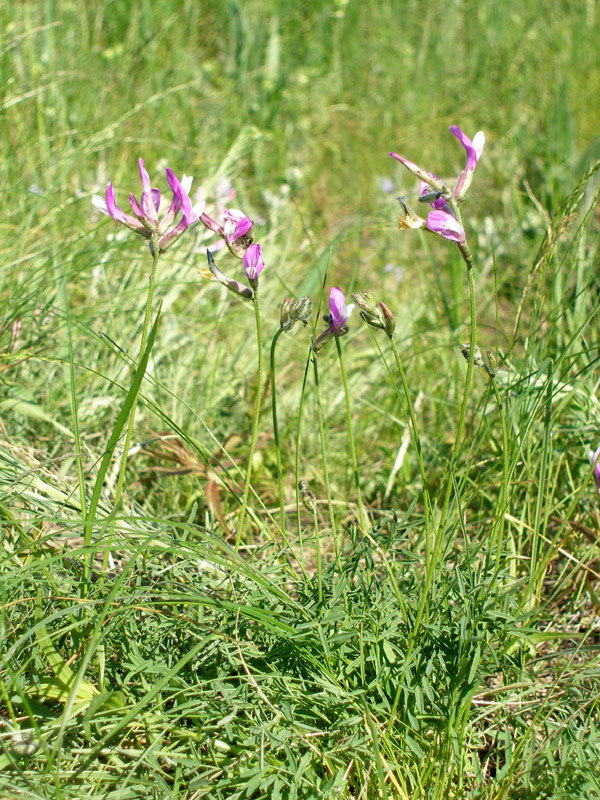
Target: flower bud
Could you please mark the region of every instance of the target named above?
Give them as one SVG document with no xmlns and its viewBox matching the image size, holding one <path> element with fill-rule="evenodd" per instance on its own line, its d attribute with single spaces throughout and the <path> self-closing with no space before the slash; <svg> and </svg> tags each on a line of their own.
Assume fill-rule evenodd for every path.
<svg viewBox="0 0 600 800">
<path fill-rule="evenodd" d="M 484 367 L 485 365 L 480 348 L 477 346 L 475 346 L 474 356 L 473 361 L 473 365 L 477 367 Z M 460 347 L 461 352 L 466 361 L 469 362 L 471 354 L 471 349 L 470 344 L 461 344 Z"/>
<path fill-rule="evenodd" d="M 313 308 L 313 303 L 311 298 L 307 296 L 303 296 L 297 301 L 295 303 L 292 307 L 291 315 L 293 320 L 301 322 L 305 327 L 311 316 Z"/>
<path fill-rule="evenodd" d="M 310 489 L 306 481 L 300 480 L 298 484 L 298 488 L 302 502 L 306 509 L 316 514 L 317 507 L 315 494 Z"/>
<path fill-rule="evenodd" d="M 282 303 L 280 309 L 280 328 L 285 331 L 291 330 L 295 322 L 291 315 L 292 306 L 296 301 L 291 298 L 286 298 Z"/>
<path fill-rule="evenodd" d="M 385 319 L 385 328 L 386 332 L 390 338 L 393 336 L 395 329 L 395 320 L 393 314 L 384 302 L 380 302 L 379 304 Z"/>
<path fill-rule="evenodd" d="M 368 289 L 361 292 L 352 294 L 352 298 L 358 307 L 361 318 L 371 327 L 385 329 L 385 319 L 381 308 L 377 307 L 374 295 Z"/>
</svg>

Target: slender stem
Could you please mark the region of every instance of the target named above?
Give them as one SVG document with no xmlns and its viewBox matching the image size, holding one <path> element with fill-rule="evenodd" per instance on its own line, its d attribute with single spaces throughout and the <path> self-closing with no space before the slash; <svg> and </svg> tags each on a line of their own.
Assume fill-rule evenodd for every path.
<svg viewBox="0 0 600 800">
<path fill-rule="evenodd" d="M 322 572 L 322 564 L 320 542 L 320 536 L 318 515 L 316 501 L 313 505 L 313 515 L 315 535 L 315 552 L 318 590 L 318 600 L 321 604 L 323 597 Z"/>
<path fill-rule="evenodd" d="M 431 525 L 433 516 L 431 500 L 417 423 L 406 377 L 403 367 L 393 336 L 388 334 L 389 341 L 393 352 L 405 396 L 410 423 L 411 438 L 416 451 L 423 487 L 425 531 L 425 585 L 411 634 L 411 646 L 414 641 L 420 626 L 426 608 L 430 586 L 432 581 L 434 561 L 432 555 L 433 546 Z"/>
<path fill-rule="evenodd" d="M 271 344 L 270 355 L 270 371 L 271 393 L 272 415 L 278 479 L 278 488 L 280 512 L 280 522 L 283 536 L 285 534 L 286 527 L 285 518 L 283 480 L 280 443 L 277 414 L 277 404 L 275 380 L 275 348 L 280 335 L 284 330 L 280 327 L 274 336 Z"/>
<path fill-rule="evenodd" d="M 341 344 L 339 337 L 335 337 L 345 397 L 345 401 L 347 422 L 347 431 L 354 476 L 354 480 L 357 494 L 357 503 L 361 528 L 365 531 L 370 529 L 369 521 L 364 508 L 362 497 L 357 457 L 353 433 L 349 391 Z"/>
<path fill-rule="evenodd" d="M 330 524 L 334 541 L 337 547 L 337 534 L 331 492 L 328 469 L 328 461 L 327 446 L 325 434 L 320 393 L 320 389 L 318 369 L 318 358 L 317 354 L 313 353 L 312 358 L 314 370 L 315 392 L 316 405 L 321 449 L 322 465 L 326 491 Z"/>
<path fill-rule="evenodd" d="M 304 405 L 306 383 L 312 355 L 312 348 L 307 358 L 306 364 L 303 377 L 300 399 L 298 406 L 296 433 L 295 464 L 296 510 L 298 538 L 300 553 L 300 561 L 304 563 L 302 524 L 300 508 L 299 476 L 300 462 L 300 443 L 302 416 Z M 309 338 L 309 347 L 311 347 L 310 342 L 310 335 Z"/>
<path fill-rule="evenodd" d="M 157 267 L 160 255 L 158 245 L 157 237 L 155 237 L 152 244 L 153 261 L 149 281 L 141 340 L 138 361 L 138 366 L 144 353 L 151 319 L 153 297 L 155 286 Z M 116 507 L 122 497 L 129 451 L 133 434 L 137 404 L 137 396 L 130 413 L 125 439 L 124 448 L 115 494 L 114 506 Z"/>
<path fill-rule="evenodd" d="M 458 246 L 467 268 L 469 295 L 470 329 L 470 350 L 460 411 L 456 435 L 451 458 L 447 485 L 443 508 L 440 520 L 439 531 L 443 530 L 448 515 L 450 497 L 454 479 L 454 471 L 460 451 L 468 401 L 471 389 L 476 342 L 476 309 L 473 273 L 474 260 L 470 248 L 465 243 Z"/>
<path fill-rule="evenodd" d="M 498 390 L 497 383 L 494 376 L 490 375 L 491 382 L 498 408 L 502 432 L 502 457 L 503 463 L 502 482 L 499 500 L 498 500 L 496 516 L 496 523 L 498 527 L 495 544 L 496 554 L 495 576 L 499 574 L 504 534 L 504 523 L 508 500 L 509 454 L 509 442 L 507 425 L 501 398 Z"/>
<path fill-rule="evenodd" d="M 253 298 L 257 336 L 258 358 L 258 372 L 256 396 L 255 408 L 252 429 L 250 449 L 247 469 L 242 503 L 235 545 L 237 551 L 239 547 L 243 529 L 251 481 L 254 454 L 257 440 L 262 394 L 263 368 L 261 322 L 258 298 L 258 289 L 254 288 Z"/>
<path fill-rule="evenodd" d="M 145 351 L 152 314 L 152 308 L 158 262 L 160 256 L 158 244 L 158 236 L 154 235 L 152 242 L 151 250 L 153 258 L 148 287 L 142 332 L 137 366 L 139 369 Z M 134 429 L 138 397 L 137 392 L 129 416 L 125 437 L 124 446 L 115 493 L 114 508 L 118 507 L 123 494 L 125 478 L 129 452 Z M 104 553 L 101 575 L 102 581 L 107 569 L 113 539 L 115 520 L 111 523 Z M 93 556 L 91 552 L 89 562 L 91 567 Z M 85 546 L 90 546 L 92 541 L 88 541 Z M 89 533 L 91 540 L 91 527 Z"/>
</svg>

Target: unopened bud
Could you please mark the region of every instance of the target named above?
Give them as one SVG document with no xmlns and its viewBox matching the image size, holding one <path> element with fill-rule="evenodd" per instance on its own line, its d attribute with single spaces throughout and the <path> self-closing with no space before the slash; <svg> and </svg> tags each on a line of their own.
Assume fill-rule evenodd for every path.
<svg viewBox="0 0 600 800">
<path fill-rule="evenodd" d="M 485 363 L 482 356 L 480 348 L 477 346 L 475 346 L 473 361 L 473 365 L 477 367 L 484 367 Z M 461 352 L 466 361 L 469 362 L 471 354 L 471 348 L 470 344 L 461 344 L 460 347 Z"/>
<path fill-rule="evenodd" d="M 303 296 L 297 301 L 295 303 L 292 308 L 291 315 L 294 320 L 301 322 L 305 327 L 311 316 L 313 308 L 313 303 L 311 298 L 307 296 Z"/>
<path fill-rule="evenodd" d="M 313 305 L 310 297 L 304 296 L 298 300 L 288 298 L 282 302 L 280 313 L 280 328 L 285 331 L 290 331 L 296 322 L 300 322 L 305 326 L 310 318 Z"/>
<path fill-rule="evenodd" d="M 306 481 L 300 480 L 298 484 L 298 488 L 302 502 L 306 509 L 312 513 L 316 513 L 317 507 L 315 494 L 310 489 Z"/>
<path fill-rule="evenodd" d="M 379 304 L 385 320 L 385 330 L 389 337 L 393 336 L 395 329 L 395 321 L 394 316 L 392 312 L 385 303 L 381 302 Z"/>
<path fill-rule="evenodd" d="M 385 329 L 385 320 L 382 310 L 376 304 L 374 294 L 367 289 L 361 292 L 352 294 L 352 298 L 358 307 L 361 318 L 371 327 Z"/>
<path fill-rule="evenodd" d="M 286 298 L 282 303 L 280 309 L 280 326 L 282 330 L 289 331 L 293 327 L 295 320 L 292 319 L 291 314 L 291 309 L 292 305 L 295 301 L 291 298 Z"/>
</svg>

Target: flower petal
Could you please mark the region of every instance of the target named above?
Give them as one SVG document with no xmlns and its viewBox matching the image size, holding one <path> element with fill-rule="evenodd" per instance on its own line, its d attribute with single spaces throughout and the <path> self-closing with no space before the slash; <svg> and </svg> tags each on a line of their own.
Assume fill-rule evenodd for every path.
<svg viewBox="0 0 600 800">
<path fill-rule="evenodd" d="M 442 192 L 447 191 L 445 184 L 433 173 L 431 173 L 423 169 L 414 163 L 394 152 L 390 152 L 389 155 L 400 162 L 406 169 L 426 183 L 435 190 Z"/>
<path fill-rule="evenodd" d="M 257 280 L 265 265 L 264 259 L 262 253 L 262 249 L 260 244 L 251 244 L 246 250 L 243 257 L 243 265 L 246 275 L 251 282 Z"/>
<path fill-rule="evenodd" d="M 440 235 L 444 238 L 459 244 L 464 244 L 466 240 L 465 231 L 453 215 L 443 210 L 434 210 L 428 216 L 426 222 L 427 228 L 431 231 Z"/>
<path fill-rule="evenodd" d="M 330 292 L 329 305 L 332 322 L 331 326 L 334 331 L 338 331 L 345 326 L 349 319 L 354 308 L 354 304 L 346 305 L 345 299 L 345 295 L 339 287 L 333 287 Z"/>
</svg>

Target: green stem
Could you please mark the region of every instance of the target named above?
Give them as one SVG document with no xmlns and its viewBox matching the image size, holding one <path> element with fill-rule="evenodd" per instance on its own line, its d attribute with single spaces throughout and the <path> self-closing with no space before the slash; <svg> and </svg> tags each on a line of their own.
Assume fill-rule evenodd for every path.
<svg viewBox="0 0 600 800">
<path fill-rule="evenodd" d="M 300 508 L 299 476 L 300 464 L 300 443 L 302 416 L 304 404 L 306 384 L 312 355 L 311 349 L 307 359 L 303 377 L 300 400 L 298 407 L 296 434 L 295 461 L 295 480 L 296 502 L 296 511 L 298 538 L 300 553 L 300 561 L 304 563 L 302 524 Z M 311 347 L 310 342 L 310 335 L 309 338 L 309 347 Z"/>
<path fill-rule="evenodd" d="M 312 353 L 312 358 L 314 370 L 315 390 L 315 394 L 321 452 L 323 472 L 323 476 L 325 484 L 330 524 L 333 538 L 337 549 L 337 534 L 331 492 L 328 469 L 328 461 L 327 446 L 324 427 L 320 391 L 320 387 L 318 369 L 318 357 L 316 353 Z"/>
<path fill-rule="evenodd" d="M 141 340 L 139 351 L 138 367 L 145 350 L 151 319 L 153 296 L 154 293 L 157 267 L 160 255 L 158 245 L 158 238 L 155 236 L 152 243 L 153 261 L 149 281 Z M 136 397 L 129 417 L 125 440 L 123 453 L 115 494 L 114 506 L 117 507 L 123 494 L 124 483 L 129 451 L 133 434 L 137 404 L 137 397 Z"/>
<path fill-rule="evenodd" d="M 272 339 L 270 354 L 270 371 L 271 393 L 272 415 L 278 479 L 278 488 L 280 512 L 280 522 L 283 536 L 285 534 L 286 527 L 285 518 L 283 480 L 280 443 L 277 414 L 277 405 L 275 381 L 275 347 L 283 329 L 279 328 Z"/>
<path fill-rule="evenodd" d="M 388 338 L 392 349 L 404 392 L 409 419 L 411 436 L 417 456 L 423 488 L 425 529 L 425 586 L 412 630 L 411 643 L 414 641 L 424 615 L 433 574 L 432 539 L 432 531 L 431 526 L 433 515 L 431 500 L 417 423 L 406 377 L 403 367 L 393 336 L 388 333 Z"/>
<path fill-rule="evenodd" d="M 239 549 L 245 517 L 251 481 L 254 454 L 257 440 L 262 394 L 263 364 L 261 322 L 258 298 L 258 291 L 255 287 L 253 294 L 253 300 L 255 315 L 257 337 L 258 357 L 258 372 L 256 396 L 255 408 L 252 429 L 250 449 L 244 489 L 243 497 L 235 543 L 236 551 Z"/>
<path fill-rule="evenodd" d="M 140 347 L 137 365 L 138 370 L 144 356 L 152 314 L 152 307 L 158 262 L 160 255 L 158 245 L 158 236 L 155 235 L 152 241 L 152 254 L 153 258 L 148 287 Z M 138 397 L 136 394 L 131 408 L 126 431 L 123 451 L 115 493 L 114 508 L 117 508 L 122 498 L 129 451 L 133 434 Z M 103 577 L 107 569 L 113 538 L 115 520 L 111 524 L 104 552 L 102 569 L 101 573 Z M 92 562 L 93 554 L 90 554 L 90 566 Z M 90 546 L 91 542 L 86 542 L 86 546 Z"/>
<path fill-rule="evenodd" d="M 348 439 L 349 444 L 354 476 L 354 480 L 357 494 L 357 503 L 361 528 L 365 531 L 370 529 L 369 521 L 364 508 L 362 497 L 357 457 L 353 433 L 350 400 L 346 372 L 343 357 L 342 349 L 339 337 L 335 337 L 345 397 Z"/>
<path fill-rule="evenodd" d="M 496 515 L 497 532 L 495 545 L 496 553 L 495 578 L 499 574 L 504 534 L 504 523 L 508 500 L 509 452 L 509 446 L 508 431 L 502 402 L 494 375 L 490 375 L 491 382 L 499 412 L 502 434 L 502 447 L 503 451 L 502 456 L 503 463 L 502 482 Z"/>
<path fill-rule="evenodd" d="M 320 544 L 320 536 L 318 515 L 316 501 L 313 505 L 313 515 L 315 535 L 315 552 L 318 590 L 318 600 L 320 604 L 323 599 L 322 570 L 322 564 Z"/>
<path fill-rule="evenodd" d="M 454 472 L 460 451 L 466 415 L 467 406 L 471 388 L 476 344 L 476 309 L 473 273 L 474 262 L 472 253 L 467 243 L 457 245 L 467 267 L 467 273 L 469 293 L 470 329 L 470 351 L 467 368 L 458 425 L 450 463 L 448 480 L 442 513 L 440 520 L 439 531 L 443 531 L 449 508 L 450 497 L 454 480 Z M 441 544 L 442 536 L 437 537 Z"/>
</svg>

